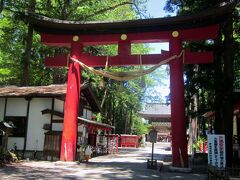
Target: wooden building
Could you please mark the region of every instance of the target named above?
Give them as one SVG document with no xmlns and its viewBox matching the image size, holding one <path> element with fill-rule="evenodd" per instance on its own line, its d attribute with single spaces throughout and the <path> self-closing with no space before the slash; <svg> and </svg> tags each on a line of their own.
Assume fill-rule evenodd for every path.
<svg viewBox="0 0 240 180">
<path fill-rule="evenodd" d="M 12 133 L 8 138 L 8 149 L 12 148 L 16 145 L 18 151 L 23 152 L 24 158 L 28 157 L 32 158 L 37 154 L 40 156 L 37 158 L 42 158 L 41 154 L 45 151 L 46 156 L 47 155 L 55 156 L 58 160 L 60 154 L 61 138 L 62 134 L 64 111 L 64 107 L 66 92 L 66 85 L 37 86 L 29 87 L 23 87 L 9 86 L 0 88 L 0 121 L 12 121 L 15 127 L 12 132 Z M 96 147 L 101 140 L 100 134 L 105 134 L 113 129 L 114 127 L 110 125 L 98 122 L 96 122 L 94 113 L 102 112 L 93 92 L 88 83 L 83 83 L 81 86 L 81 99 L 79 107 L 78 124 L 77 129 L 78 135 L 76 140 L 78 144 L 87 144 Z"/>
<path fill-rule="evenodd" d="M 169 141 L 171 138 L 170 131 L 171 133 L 171 112 L 170 105 L 163 104 L 157 103 L 149 103 L 145 105 L 145 110 L 139 113 L 144 119 L 148 120 L 151 125 L 157 130 L 158 134 L 158 141 Z"/>
</svg>

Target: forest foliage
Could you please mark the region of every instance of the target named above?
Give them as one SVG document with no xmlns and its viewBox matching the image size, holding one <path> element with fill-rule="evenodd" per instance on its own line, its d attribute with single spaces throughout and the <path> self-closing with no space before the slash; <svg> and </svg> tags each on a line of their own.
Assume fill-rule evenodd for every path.
<svg viewBox="0 0 240 180">
<path fill-rule="evenodd" d="M 27 86 L 37 86 L 53 84 L 61 84 L 67 82 L 67 68 L 45 68 L 43 62 L 46 57 L 61 54 L 65 52 L 69 53 L 69 49 L 65 48 L 47 47 L 40 43 L 40 36 L 24 18 L 25 12 L 43 15 L 52 18 L 64 20 L 73 20 L 85 22 L 88 21 L 111 21 L 136 19 L 145 17 L 145 6 L 146 0 L 104 0 L 100 1 L 96 0 L 33 0 L 18 1 L 1 0 L 0 5 L 0 85 L 4 86 L 8 85 Z M 94 89 L 103 110 L 100 121 L 116 125 L 116 133 L 123 133 L 140 134 L 147 133 L 147 126 L 144 125 L 138 113 L 141 109 L 141 103 L 143 100 L 146 89 L 153 85 L 153 80 L 149 77 L 144 77 L 134 80 L 121 83 L 94 75 L 82 70 L 82 81 L 89 81 Z M 84 52 L 88 52 L 94 55 L 114 55 L 117 51 L 117 45 L 109 46 L 94 46 L 84 48 Z M 150 50 L 147 45 L 134 45 L 132 48 L 133 53 L 146 53 Z M 117 68 L 110 68 L 114 71 L 122 71 L 136 69 L 133 67 L 121 67 Z"/>
</svg>

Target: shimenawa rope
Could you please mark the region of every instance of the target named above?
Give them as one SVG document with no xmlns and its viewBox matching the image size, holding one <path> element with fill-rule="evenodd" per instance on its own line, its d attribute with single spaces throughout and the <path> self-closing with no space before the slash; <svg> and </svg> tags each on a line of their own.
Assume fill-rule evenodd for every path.
<svg viewBox="0 0 240 180">
<path fill-rule="evenodd" d="M 103 70 L 97 70 L 92 67 L 90 67 L 78 60 L 70 56 L 68 57 L 73 61 L 79 63 L 84 69 L 97 75 L 99 75 L 112 79 L 119 81 L 123 81 L 135 79 L 136 78 L 150 73 L 154 71 L 159 67 L 164 64 L 168 63 L 173 60 L 182 57 L 180 56 L 184 56 L 184 50 L 182 50 L 179 55 L 174 55 L 162 61 L 146 70 L 142 69 L 136 71 L 122 72 L 114 72 Z M 108 57 L 106 62 L 105 69 L 108 65 Z"/>
</svg>

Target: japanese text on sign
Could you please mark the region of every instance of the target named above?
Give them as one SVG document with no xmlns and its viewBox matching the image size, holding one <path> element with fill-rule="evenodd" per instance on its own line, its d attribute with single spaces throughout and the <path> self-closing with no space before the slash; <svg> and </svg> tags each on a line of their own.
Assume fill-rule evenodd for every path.
<svg viewBox="0 0 240 180">
<path fill-rule="evenodd" d="M 225 141 L 225 135 L 215 135 L 209 134 L 208 137 L 208 164 L 213 166 L 221 168 L 225 168 L 226 166 L 226 158 Z"/>
</svg>

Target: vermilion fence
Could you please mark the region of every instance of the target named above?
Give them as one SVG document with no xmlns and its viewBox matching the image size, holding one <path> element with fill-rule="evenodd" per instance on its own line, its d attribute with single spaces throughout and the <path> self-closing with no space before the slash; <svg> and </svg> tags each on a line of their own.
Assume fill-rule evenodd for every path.
<svg viewBox="0 0 240 180">
<path fill-rule="evenodd" d="M 124 134 L 120 135 L 120 147 L 135 147 L 135 148 L 139 147 L 139 136 L 135 135 L 122 135 Z"/>
</svg>

